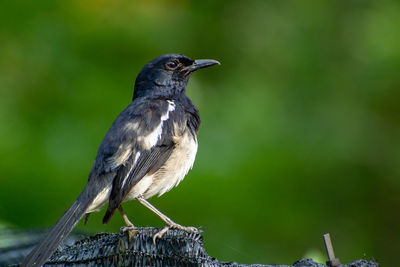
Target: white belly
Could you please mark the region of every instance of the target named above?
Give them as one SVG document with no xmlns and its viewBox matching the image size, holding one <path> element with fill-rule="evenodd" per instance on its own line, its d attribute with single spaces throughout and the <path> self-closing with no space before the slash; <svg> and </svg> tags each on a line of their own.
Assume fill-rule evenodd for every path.
<svg viewBox="0 0 400 267">
<path fill-rule="evenodd" d="M 159 170 L 153 174 L 144 176 L 132 189 L 128 194 L 124 200 L 124 202 L 141 196 L 147 199 L 157 194 L 160 196 L 179 184 L 192 167 L 194 162 L 197 151 L 197 142 L 189 133 L 185 133 L 179 140 L 174 149 L 171 155 L 164 165 Z M 102 191 L 99 194 L 94 200 L 87 210 L 86 213 L 97 211 L 108 202 L 112 187 L 112 180 L 110 180 L 109 185 Z"/>
<path fill-rule="evenodd" d="M 127 196 L 124 201 L 134 199 L 140 196 L 144 197 L 146 199 L 158 194 L 160 196 L 166 192 L 167 192 L 180 183 L 193 165 L 197 151 L 197 142 L 187 131 L 179 140 L 174 149 L 174 150 L 169 158 L 159 170 L 153 174 L 144 176 L 132 189 Z"/>
</svg>

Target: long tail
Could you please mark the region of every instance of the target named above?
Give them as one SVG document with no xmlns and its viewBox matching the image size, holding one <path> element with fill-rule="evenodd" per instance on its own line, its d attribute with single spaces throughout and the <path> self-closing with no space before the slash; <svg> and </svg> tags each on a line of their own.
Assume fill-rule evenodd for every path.
<svg viewBox="0 0 400 267">
<path fill-rule="evenodd" d="M 68 235 L 83 216 L 85 212 L 90 205 L 93 201 L 97 194 L 93 191 L 99 192 L 97 190 L 93 190 L 93 187 L 87 184 L 83 191 L 78 198 L 70 207 L 61 217 L 57 222 L 53 228 L 49 231 L 45 237 L 33 250 L 26 258 L 21 266 L 42 266 L 47 260 L 54 252 L 58 246 Z"/>
</svg>

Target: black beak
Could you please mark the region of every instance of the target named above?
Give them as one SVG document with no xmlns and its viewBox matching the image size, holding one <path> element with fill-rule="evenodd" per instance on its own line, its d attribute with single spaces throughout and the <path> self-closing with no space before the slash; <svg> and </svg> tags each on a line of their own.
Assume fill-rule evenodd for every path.
<svg viewBox="0 0 400 267">
<path fill-rule="evenodd" d="M 208 67 L 215 65 L 221 65 L 221 63 L 215 60 L 205 59 L 201 59 L 199 60 L 195 60 L 193 64 L 185 68 L 186 71 L 189 72 L 193 72 L 199 69 L 205 68 Z"/>
</svg>

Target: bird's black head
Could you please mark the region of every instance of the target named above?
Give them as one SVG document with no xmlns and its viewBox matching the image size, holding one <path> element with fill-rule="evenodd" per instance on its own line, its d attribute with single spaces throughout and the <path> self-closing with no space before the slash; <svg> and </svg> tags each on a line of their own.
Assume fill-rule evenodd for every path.
<svg viewBox="0 0 400 267">
<path fill-rule="evenodd" d="M 217 61 L 213 60 L 193 60 L 183 55 L 177 54 L 167 54 L 156 58 L 145 65 L 140 72 L 136 79 L 133 99 L 144 96 L 161 96 L 172 97 L 184 93 L 191 73 L 198 69 L 208 67 L 217 64 L 221 64 Z"/>
</svg>

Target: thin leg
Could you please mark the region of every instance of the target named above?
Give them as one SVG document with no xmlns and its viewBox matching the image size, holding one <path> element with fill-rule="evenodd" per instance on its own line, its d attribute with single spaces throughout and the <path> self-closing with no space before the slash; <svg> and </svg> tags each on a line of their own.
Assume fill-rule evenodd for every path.
<svg viewBox="0 0 400 267">
<path fill-rule="evenodd" d="M 193 232 L 197 233 L 199 231 L 194 227 L 186 227 L 178 224 L 173 221 L 165 215 L 158 210 L 146 200 L 142 197 L 137 197 L 139 198 L 136 198 L 139 202 L 148 208 L 161 218 L 167 225 L 159 232 L 153 237 L 154 244 L 157 238 L 161 238 L 170 228 L 174 228 L 179 229 L 186 231 Z"/>
<path fill-rule="evenodd" d="M 130 240 L 138 231 L 133 224 L 128 218 L 121 205 L 119 205 L 118 209 L 124 221 L 126 226 L 121 228 L 121 231 L 125 232 L 126 231 L 128 232 L 128 236 Z"/>
<path fill-rule="evenodd" d="M 119 205 L 118 209 L 124 221 L 126 226 L 129 227 L 134 227 L 133 223 L 130 221 L 123 209 L 121 205 Z"/>
</svg>

